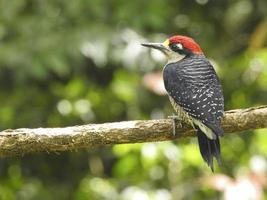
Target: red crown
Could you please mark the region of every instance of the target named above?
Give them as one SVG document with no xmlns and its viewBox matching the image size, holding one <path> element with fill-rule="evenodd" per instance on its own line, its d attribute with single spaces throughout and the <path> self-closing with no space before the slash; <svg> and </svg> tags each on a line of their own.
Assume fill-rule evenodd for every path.
<svg viewBox="0 0 267 200">
<path fill-rule="evenodd" d="M 177 36 L 173 36 L 169 38 L 169 43 L 171 44 L 180 43 L 182 44 L 184 48 L 186 48 L 190 50 L 194 53 L 198 54 L 202 53 L 202 51 L 199 45 L 191 38 L 186 36 L 176 35 Z"/>
</svg>

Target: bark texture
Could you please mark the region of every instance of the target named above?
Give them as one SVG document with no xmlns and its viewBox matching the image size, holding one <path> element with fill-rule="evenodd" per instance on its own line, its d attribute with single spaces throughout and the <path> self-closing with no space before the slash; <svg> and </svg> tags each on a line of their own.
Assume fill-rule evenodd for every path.
<svg viewBox="0 0 267 200">
<path fill-rule="evenodd" d="M 82 148 L 89 148 L 97 146 L 128 143 L 154 142 L 159 141 L 170 140 L 183 137 L 190 137 L 195 135 L 195 133 L 191 126 L 182 122 L 177 124 L 177 134 L 174 138 L 172 134 L 172 121 L 168 119 L 161 119 L 157 120 L 147 120 L 129 121 L 98 124 L 92 124 L 68 127 L 60 128 L 38 128 L 30 129 L 24 128 L 12 130 L 11 128 L 0 132 L 0 157 L 15 156 L 22 156 L 25 154 L 39 152 L 57 152 L 81 149 Z M 223 120 L 222 125 L 225 133 L 239 132 L 262 128 L 267 128 L 267 106 L 262 106 L 245 109 L 240 109 L 227 111 Z"/>
</svg>

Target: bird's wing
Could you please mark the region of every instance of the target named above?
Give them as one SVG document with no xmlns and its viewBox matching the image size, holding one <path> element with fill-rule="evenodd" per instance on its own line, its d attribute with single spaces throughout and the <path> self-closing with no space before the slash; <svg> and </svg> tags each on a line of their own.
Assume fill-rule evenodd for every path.
<svg viewBox="0 0 267 200">
<path fill-rule="evenodd" d="M 213 68 L 209 62 L 202 62 L 192 62 L 189 64 L 180 62 L 166 65 L 164 69 L 163 75 L 165 87 L 169 95 L 173 98 L 176 103 L 180 106 L 192 117 L 200 121 L 211 129 L 218 134 L 222 134 L 222 131 L 220 127 L 220 122 L 223 115 L 224 109 L 224 101 L 222 92 L 222 88 L 217 76 Z"/>
</svg>

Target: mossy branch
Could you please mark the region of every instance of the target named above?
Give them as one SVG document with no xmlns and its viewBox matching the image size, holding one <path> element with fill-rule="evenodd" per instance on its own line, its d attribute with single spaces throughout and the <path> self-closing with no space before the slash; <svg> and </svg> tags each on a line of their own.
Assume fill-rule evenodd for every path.
<svg viewBox="0 0 267 200">
<path fill-rule="evenodd" d="M 145 120 L 129 121 L 98 124 L 92 124 L 68 127 L 60 128 L 36 128 L 32 129 L 24 128 L 14 130 L 10 129 L 0 132 L 0 157 L 15 156 L 22 156 L 25 154 L 39 152 L 57 152 L 81 149 L 104 145 L 108 145 L 128 143 L 154 142 L 159 141 L 170 140 L 182 137 L 191 137 L 195 135 L 194 131 L 190 125 L 182 123 L 177 125 L 177 134 L 175 138 L 172 134 L 172 121 L 168 119 L 161 119 L 157 120 Z M 267 106 L 261 106 L 245 109 L 240 109 L 227 111 L 223 120 L 222 126 L 226 134 L 235 132 L 239 132 L 262 128 L 267 128 Z"/>
</svg>

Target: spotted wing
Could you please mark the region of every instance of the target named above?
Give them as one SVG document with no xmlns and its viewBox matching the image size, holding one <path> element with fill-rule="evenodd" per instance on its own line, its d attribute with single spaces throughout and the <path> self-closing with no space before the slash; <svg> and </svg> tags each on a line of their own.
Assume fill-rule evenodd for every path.
<svg viewBox="0 0 267 200">
<path fill-rule="evenodd" d="M 196 58 L 192 59 L 184 59 L 179 62 L 171 64 L 166 65 L 164 69 L 163 75 L 165 87 L 169 94 L 177 104 L 181 107 L 192 117 L 200 121 L 211 129 L 218 134 L 222 134 L 222 131 L 220 127 L 220 122 L 223 115 L 224 109 L 224 101 L 222 92 L 222 88 L 217 76 L 212 66 L 206 59 L 200 58 Z"/>
</svg>

